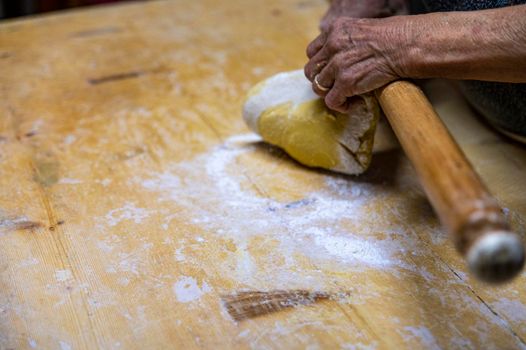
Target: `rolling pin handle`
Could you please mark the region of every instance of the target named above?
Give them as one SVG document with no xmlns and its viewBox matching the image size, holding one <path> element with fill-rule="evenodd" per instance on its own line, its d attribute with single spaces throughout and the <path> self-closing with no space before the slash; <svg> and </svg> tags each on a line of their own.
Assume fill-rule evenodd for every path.
<svg viewBox="0 0 526 350">
<path fill-rule="evenodd" d="M 491 283 L 499 283 L 504 282 L 513 278 L 522 270 L 525 259 L 524 247 L 520 238 L 516 233 L 506 230 L 494 230 L 480 234 L 479 238 L 475 240 L 468 250 L 466 256 L 469 268 L 473 274 L 483 281 Z"/>
<path fill-rule="evenodd" d="M 524 264 L 524 246 L 519 236 L 511 231 L 497 202 L 491 195 L 421 90 L 411 82 L 400 80 L 391 83 L 377 90 L 376 96 L 392 128 L 407 156 L 410 160 L 426 193 L 442 224 L 450 234 L 459 252 L 466 258 L 470 270 L 481 280 L 492 283 L 504 282 L 516 276 L 521 270 Z"/>
</svg>

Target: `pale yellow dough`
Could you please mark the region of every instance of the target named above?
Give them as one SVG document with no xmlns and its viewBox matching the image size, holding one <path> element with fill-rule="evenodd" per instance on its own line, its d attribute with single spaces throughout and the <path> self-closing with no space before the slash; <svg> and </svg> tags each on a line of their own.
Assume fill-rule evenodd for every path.
<svg viewBox="0 0 526 350">
<path fill-rule="evenodd" d="M 359 174 L 366 170 L 370 163 L 375 130 L 379 113 L 379 109 L 374 97 L 370 95 L 359 96 L 352 99 L 350 112 L 345 114 L 334 112 L 328 109 L 323 100 L 317 97 L 311 90 L 310 84 L 301 71 L 294 71 L 279 74 L 255 86 L 248 94 L 244 107 L 244 117 L 249 127 L 261 135 L 264 140 L 283 149 L 293 158 L 305 165 L 312 167 L 318 167 L 349 174 Z"/>
</svg>

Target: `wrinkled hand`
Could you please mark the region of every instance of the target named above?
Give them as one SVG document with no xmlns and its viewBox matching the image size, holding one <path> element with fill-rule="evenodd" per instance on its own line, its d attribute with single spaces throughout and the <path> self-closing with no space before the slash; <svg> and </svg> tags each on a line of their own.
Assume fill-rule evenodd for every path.
<svg viewBox="0 0 526 350">
<path fill-rule="evenodd" d="M 313 41 L 309 45 L 307 49 L 308 62 L 305 67 L 305 75 L 313 84 L 313 89 L 316 94 L 325 98 L 325 102 L 329 108 L 345 113 L 348 109 L 348 97 L 369 92 L 401 77 L 405 77 L 404 70 L 404 59 L 407 55 L 407 46 L 408 40 L 404 40 L 404 32 L 403 17 L 392 17 L 384 19 L 361 19 L 341 17 L 333 21 L 328 31 L 322 33 Z M 323 87 L 329 89 L 324 91 Z"/>
<path fill-rule="evenodd" d="M 320 30 L 324 32 L 328 31 L 333 21 L 340 17 L 367 18 L 379 18 L 405 14 L 409 14 L 409 7 L 408 0 L 362 0 L 358 1 L 342 0 L 332 0 L 328 10 L 320 22 Z"/>
</svg>

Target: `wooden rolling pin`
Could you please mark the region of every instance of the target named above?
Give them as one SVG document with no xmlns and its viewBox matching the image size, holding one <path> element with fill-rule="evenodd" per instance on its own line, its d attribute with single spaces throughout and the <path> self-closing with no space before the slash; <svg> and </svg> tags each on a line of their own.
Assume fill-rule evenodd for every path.
<svg viewBox="0 0 526 350">
<path fill-rule="evenodd" d="M 500 207 L 482 182 L 461 150 L 448 131 L 422 91 L 415 85 L 407 81 L 396 81 L 376 91 L 376 96 L 400 143 L 414 167 L 422 185 L 441 222 L 453 239 L 458 250 L 467 260 L 470 269 L 480 279 L 487 282 L 503 282 L 511 279 L 520 272 L 524 264 L 524 246 L 519 236 L 511 231 Z"/>
</svg>

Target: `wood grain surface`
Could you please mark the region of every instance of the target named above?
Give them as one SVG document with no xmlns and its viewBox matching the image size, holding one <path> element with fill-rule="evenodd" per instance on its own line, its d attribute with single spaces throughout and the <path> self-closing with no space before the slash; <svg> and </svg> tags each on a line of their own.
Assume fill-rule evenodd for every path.
<svg viewBox="0 0 526 350">
<path fill-rule="evenodd" d="M 375 155 L 371 169 L 362 177 L 343 177 L 301 167 L 278 150 L 262 144 L 243 124 L 239 110 L 247 88 L 269 75 L 303 66 L 305 45 L 317 34 L 317 23 L 327 4 L 322 0 L 159 1 L 121 5 L 0 23 L 0 348 L 76 349 L 217 348 L 293 349 L 492 348 L 520 349 L 526 346 L 526 277 L 524 273 L 511 284 L 493 288 L 474 281 L 435 217 L 406 158 L 396 144 L 384 145 Z M 523 235 L 526 227 L 526 149 L 499 136 L 478 120 L 450 83 L 434 81 L 425 84 L 429 98 L 505 212 L 514 228 Z M 224 295 L 286 297 L 288 290 L 295 296 L 292 307 L 274 308 L 236 321 L 229 312 Z"/>
</svg>

